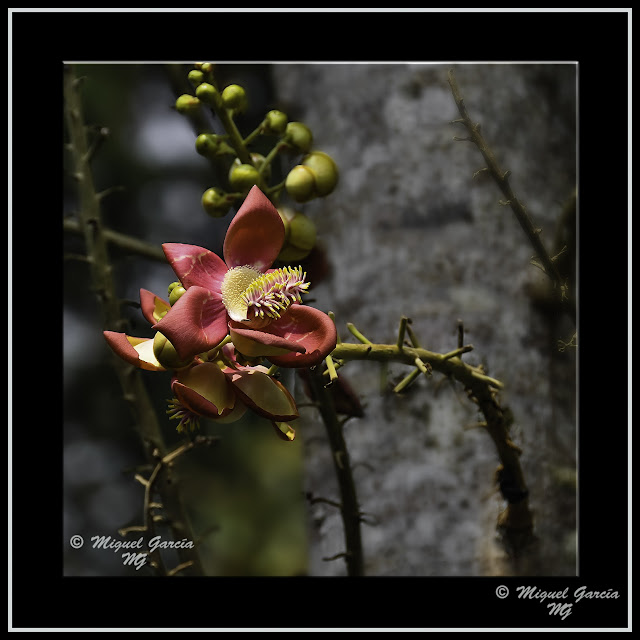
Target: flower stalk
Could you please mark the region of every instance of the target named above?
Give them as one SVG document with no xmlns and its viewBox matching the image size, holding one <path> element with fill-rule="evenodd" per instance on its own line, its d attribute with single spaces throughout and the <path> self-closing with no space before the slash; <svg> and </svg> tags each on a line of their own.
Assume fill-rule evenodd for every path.
<svg viewBox="0 0 640 640">
<path fill-rule="evenodd" d="M 323 380 L 323 376 L 318 369 L 308 369 L 308 381 L 327 432 L 340 493 L 340 509 L 343 522 L 346 551 L 334 557 L 344 557 L 349 576 L 364 576 L 364 563 L 360 528 L 361 514 L 357 499 L 356 490 L 351 468 L 349 455 L 343 433 L 343 423 L 339 420 L 336 412 L 332 395 Z"/>
</svg>

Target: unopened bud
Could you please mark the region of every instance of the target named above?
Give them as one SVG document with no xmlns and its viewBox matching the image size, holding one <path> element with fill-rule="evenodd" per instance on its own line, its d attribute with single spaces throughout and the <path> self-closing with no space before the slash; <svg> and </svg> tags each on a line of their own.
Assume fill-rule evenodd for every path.
<svg viewBox="0 0 640 640">
<path fill-rule="evenodd" d="M 287 115 L 278 110 L 270 110 L 265 117 L 265 128 L 267 133 L 273 133 L 280 134 L 285 131 L 288 121 Z"/>
<path fill-rule="evenodd" d="M 206 190 L 202 197 L 202 203 L 203 207 L 208 214 L 213 217 L 216 218 L 222 217 L 227 214 L 235 199 L 218 187 L 213 187 Z"/>
<path fill-rule="evenodd" d="M 195 143 L 196 151 L 201 155 L 211 158 L 220 155 L 229 154 L 233 154 L 234 152 L 231 146 L 224 140 L 225 136 L 207 133 L 203 133 L 197 137 Z"/>
<path fill-rule="evenodd" d="M 200 101 L 198 98 L 188 94 L 183 94 L 176 100 L 175 107 L 178 112 L 182 114 L 187 114 L 196 112 L 200 107 Z"/>
<path fill-rule="evenodd" d="M 294 149 L 303 153 L 306 153 L 311 147 L 313 141 L 313 137 L 311 131 L 307 126 L 300 122 L 289 122 L 286 127 L 285 132 L 284 141 Z"/>
<path fill-rule="evenodd" d="M 283 248 L 278 256 L 279 260 L 286 262 L 296 262 L 302 260 L 308 255 L 315 245 L 316 239 L 316 228 L 314 224 L 307 216 L 288 207 L 283 207 L 278 210 L 285 225 L 286 236 L 283 244 Z"/>
<path fill-rule="evenodd" d="M 229 181 L 232 189 L 243 193 L 246 192 L 258 182 L 260 178 L 257 168 L 250 164 L 233 164 L 229 173 Z"/>
<path fill-rule="evenodd" d="M 204 74 L 201 70 L 197 69 L 192 69 L 188 75 L 188 79 L 193 86 L 196 87 L 204 81 Z"/>
<path fill-rule="evenodd" d="M 218 93 L 214 86 L 209 83 L 204 82 L 197 86 L 195 93 L 197 97 L 203 102 L 209 105 L 214 104 L 215 99 Z"/>
<path fill-rule="evenodd" d="M 315 194 L 315 178 L 311 169 L 302 165 L 296 165 L 289 173 L 285 180 L 285 187 L 289 195 L 297 202 L 305 202 L 313 198 Z"/>
<path fill-rule="evenodd" d="M 302 165 L 311 169 L 315 177 L 316 193 L 319 196 L 325 196 L 332 192 L 336 186 L 339 178 L 338 168 L 334 160 L 327 154 L 321 151 L 313 151 L 303 158 Z"/>
<path fill-rule="evenodd" d="M 175 304 L 186 291 L 186 290 L 182 284 L 178 282 L 172 284 L 177 285 L 169 289 L 169 302 L 172 307 Z"/>
<path fill-rule="evenodd" d="M 187 360 L 182 360 L 179 358 L 174 346 L 172 344 L 162 333 L 157 332 L 153 341 L 153 351 L 156 358 L 161 365 L 167 369 L 178 369 L 183 368 L 191 363 L 191 359 Z"/>
<path fill-rule="evenodd" d="M 242 86 L 235 84 L 231 84 L 224 89 L 222 93 L 222 101 L 224 106 L 229 109 L 232 109 L 239 112 L 243 111 L 247 105 L 247 98 L 245 90 Z"/>
</svg>

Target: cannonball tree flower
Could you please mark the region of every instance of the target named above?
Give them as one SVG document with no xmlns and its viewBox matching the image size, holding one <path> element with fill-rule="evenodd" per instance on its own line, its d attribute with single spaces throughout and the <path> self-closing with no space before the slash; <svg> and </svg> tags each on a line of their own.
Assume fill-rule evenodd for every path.
<svg viewBox="0 0 640 640">
<path fill-rule="evenodd" d="M 241 418 L 248 409 L 270 420 L 278 436 L 285 440 L 293 440 L 295 432 L 288 423 L 298 417 L 297 405 L 286 387 L 269 375 L 265 367 L 240 366 L 234 357 L 234 347 L 230 342 L 211 354 L 212 360 L 202 360 L 205 355 L 181 361 L 166 338 L 160 332 L 153 338 L 140 338 L 105 330 L 104 335 L 109 345 L 116 354 L 137 368 L 153 371 L 173 370 L 171 388 L 175 397 L 169 401 L 168 415 L 179 420 L 177 430 L 195 429 L 202 417 L 224 423 L 234 422 Z M 171 308 L 167 301 L 142 288 L 140 294 L 142 313 L 151 324 L 157 323 Z"/>
<path fill-rule="evenodd" d="M 223 245 L 224 261 L 217 254 L 198 246 L 176 243 L 163 244 L 163 249 L 170 264 L 186 291 L 171 309 L 152 327 L 170 339 L 180 358 L 186 359 L 213 348 L 229 334 L 238 352 L 248 357 L 265 357 L 280 367 L 309 367 L 318 364 L 336 347 L 336 330 L 333 322 L 325 313 L 302 304 L 302 295 L 310 287 L 301 268 L 270 269 L 282 247 L 285 236 L 284 225 L 276 209 L 258 187 L 254 185 L 228 228 Z"/>
</svg>

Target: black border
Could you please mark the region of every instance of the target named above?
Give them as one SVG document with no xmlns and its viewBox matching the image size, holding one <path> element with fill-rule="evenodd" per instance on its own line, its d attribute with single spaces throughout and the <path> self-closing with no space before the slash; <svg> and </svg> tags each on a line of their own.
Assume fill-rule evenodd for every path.
<svg viewBox="0 0 640 640">
<path fill-rule="evenodd" d="M 628 93 L 629 85 L 628 14 L 624 12 L 514 12 L 386 13 L 370 12 L 300 13 L 254 12 L 223 14 L 203 11 L 191 13 L 104 13 L 14 12 L 10 15 L 13 73 L 12 111 L 13 193 L 12 295 L 13 353 L 11 367 L 13 410 L 12 440 L 13 509 L 11 514 L 13 553 L 11 595 L 12 621 L 15 628 L 306 628 L 562 628 L 623 628 L 627 627 L 628 503 L 627 431 L 629 420 L 625 373 L 628 369 L 627 329 Z M 580 578 L 521 578 L 205 579 L 180 581 L 62 578 L 62 561 L 52 560 L 60 547 L 62 482 L 60 431 L 56 429 L 57 399 L 55 350 L 48 345 L 45 374 L 18 336 L 58 335 L 60 318 L 45 318 L 32 311 L 34 293 L 58 300 L 56 274 L 40 273 L 36 292 L 25 284 L 23 237 L 29 238 L 28 259 L 59 264 L 60 154 L 62 61 L 122 61 L 207 60 L 213 58 L 254 61 L 577 61 L 579 65 L 580 145 L 580 421 L 579 512 Z M 563 621 L 550 619 L 543 605 L 513 598 L 514 587 L 532 584 L 548 591 L 579 587 L 620 591 L 620 599 L 591 601 Z M 48 413 L 25 420 L 24 411 L 42 401 L 21 383 L 25 375 L 37 375 L 47 399 Z M 513 592 L 507 603 L 494 596 L 499 583 Z M 35 208 L 40 224 L 31 225 Z"/>
</svg>

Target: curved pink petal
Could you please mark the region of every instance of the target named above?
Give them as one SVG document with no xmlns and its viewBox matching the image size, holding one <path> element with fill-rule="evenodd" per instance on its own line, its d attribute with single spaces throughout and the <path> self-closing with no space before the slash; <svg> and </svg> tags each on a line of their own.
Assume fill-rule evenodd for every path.
<svg viewBox="0 0 640 640">
<path fill-rule="evenodd" d="M 294 351 L 304 353 L 305 349 L 304 346 L 291 342 L 281 336 L 267 332 L 268 327 L 264 330 L 249 329 L 244 327 L 242 323 L 231 321 L 229 324 L 230 336 L 235 347 L 240 353 L 249 358 L 258 357 L 268 357 L 284 355 Z"/>
<path fill-rule="evenodd" d="M 228 269 L 222 259 L 216 254 L 204 248 L 198 246 L 178 243 L 164 243 L 162 247 L 169 263 L 185 288 L 200 286 L 219 293 L 222 281 Z"/>
<path fill-rule="evenodd" d="M 103 334 L 107 342 L 111 348 L 117 355 L 130 364 L 138 368 L 153 371 L 165 371 L 165 368 L 158 362 L 153 353 L 153 339 L 132 337 L 125 334 L 111 331 L 104 331 Z"/>
<path fill-rule="evenodd" d="M 336 345 L 337 335 L 334 323 L 328 315 L 314 308 L 303 305 L 293 304 L 281 318 L 267 327 L 263 331 L 282 338 L 290 344 L 303 347 L 304 351 L 294 350 L 290 353 L 283 355 L 267 356 L 272 363 L 282 367 L 297 367 L 304 368 L 316 365 L 332 352 Z"/>
<path fill-rule="evenodd" d="M 200 415 L 214 419 L 224 418 L 230 414 L 236 403 L 236 397 L 233 389 L 227 378 L 216 364 L 210 363 L 203 363 L 191 367 L 180 372 L 172 381 L 171 387 L 181 404 L 190 410 Z"/>
<path fill-rule="evenodd" d="M 244 403 L 256 413 L 273 421 L 287 421 L 297 418 L 299 414 L 294 400 L 290 393 L 281 383 L 265 373 L 255 368 L 244 368 L 236 371 L 231 370 L 226 373 L 227 377 L 232 383 L 236 393 Z"/>
<path fill-rule="evenodd" d="M 265 272 L 277 258 L 285 239 L 285 231 L 283 222 L 275 207 L 256 185 L 250 191 L 228 228 L 224 242 L 223 253 L 225 261 L 229 268 L 240 266 L 251 266 L 261 272 Z"/>
<path fill-rule="evenodd" d="M 167 314 L 157 323 L 153 325 L 153 329 L 162 333 L 173 345 L 180 358 L 185 360 L 214 347 L 224 339 L 228 332 L 227 313 L 222 301 L 221 294 L 198 286 L 192 286 L 185 292 Z"/>
<path fill-rule="evenodd" d="M 144 317 L 152 325 L 159 321 L 167 311 L 171 309 L 171 305 L 167 302 L 150 291 L 142 288 L 141 287 L 140 292 L 141 310 Z"/>
</svg>

